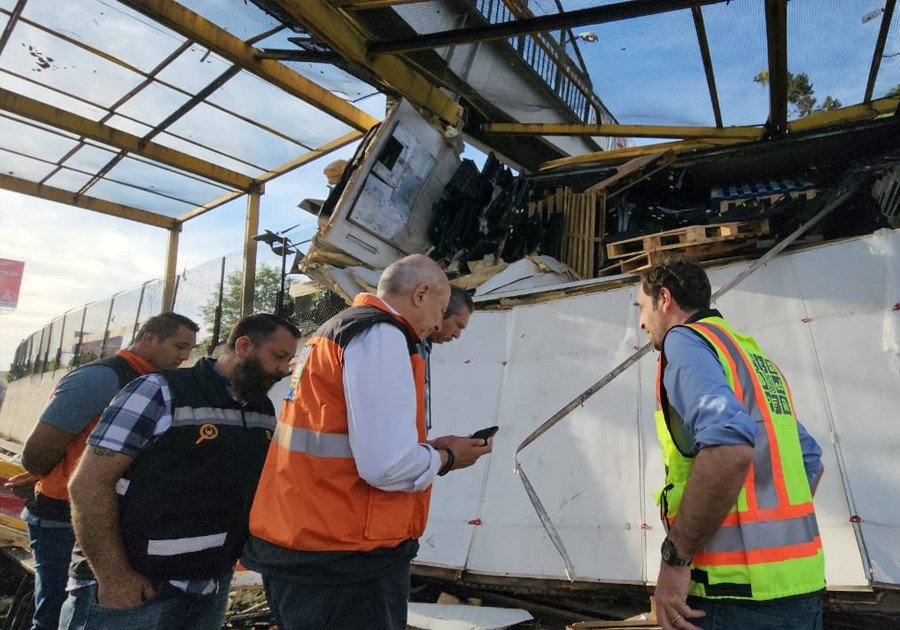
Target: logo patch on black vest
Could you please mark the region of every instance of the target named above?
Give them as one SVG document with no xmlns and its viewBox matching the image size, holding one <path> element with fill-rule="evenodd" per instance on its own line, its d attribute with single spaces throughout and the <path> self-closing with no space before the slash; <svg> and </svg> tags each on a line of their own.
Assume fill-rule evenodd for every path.
<svg viewBox="0 0 900 630">
<path fill-rule="evenodd" d="M 199 426 L 199 436 L 195 443 L 195 444 L 199 444 L 204 441 L 216 439 L 219 434 L 218 428 L 212 424 L 207 423 Z"/>
</svg>

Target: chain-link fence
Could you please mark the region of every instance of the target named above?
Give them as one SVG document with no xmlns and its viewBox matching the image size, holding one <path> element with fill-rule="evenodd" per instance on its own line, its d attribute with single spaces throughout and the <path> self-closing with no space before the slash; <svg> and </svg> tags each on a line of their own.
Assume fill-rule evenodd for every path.
<svg viewBox="0 0 900 630">
<path fill-rule="evenodd" d="M 68 311 L 19 343 L 9 373 L 10 380 L 34 374 L 69 368 L 114 354 L 118 349 L 130 346 L 143 322 L 162 311 L 163 282 L 157 279 L 146 282 L 139 287 L 117 293 L 110 298 L 94 302 Z M 174 311 L 195 321 L 200 328 L 197 337 L 198 343 L 210 352 L 226 339 L 229 331 L 240 316 L 242 269 L 242 253 L 236 252 L 183 271 L 176 277 Z M 296 323 L 304 333 L 309 333 L 347 306 L 339 296 L 325 290 L 293 299 L 289 298 L 289 284 L 302 276 L 290 275 L 282 278 L 281 269 L 275 265 L 263 263 L 257 267 L 253 312 L 276 312 L 279 291 L 282 295 L 281 313 Z"/>
</svg>

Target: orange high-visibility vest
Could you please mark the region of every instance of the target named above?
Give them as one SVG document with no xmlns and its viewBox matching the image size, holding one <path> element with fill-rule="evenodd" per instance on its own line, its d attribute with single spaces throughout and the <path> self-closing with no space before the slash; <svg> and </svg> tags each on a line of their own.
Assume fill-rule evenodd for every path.
<svg viewBox="0 0 900 630">
<path fill-rule="evenodd" d="M 98 414 L 83 430 L 67 443 L 66 451 L 61 461 L 55 466 L 53 470 L 37 482 L 35 488 L 35 492 L 57 500 L 68 501 L 69 496 L 67 485 L 86 447 L 87 439 L 99 419 Z M 118 373 L 120 389 L 136 377 L 156 370 L 155 366 L 142 357 L 128 350 L 118 350 L 114 356 L 84 365 L 106 365 Z"/>
<path fill-rule="evenodd" d="M 720 527 L 701 552 L 693 557 L 690 593 L 700 597 L 766 600 L 815 592 L 824 588 L 824 557 L 808 480 L 805 472 L 793 404 L 787 382 L 779 370 L 751 337 L 736 333 L 720 316 L 703 318 L 686 326 L 708 343 L 721 362 L 727 381 L 746 410 L 758 423 L 753 461 L 736 501 Z M 667 484 L 659 495 L 668 523 L 675 522 L 694 459 L 679 449 L 670 428 L 682 420 L 668 402 L 663 382 L 666 358 L 661 352 L 657 381 L 660 410 L 656 414 L 657 432 L 663 452 Z"/>
<path fill-rule="evenodd" d="M 417 349 L 418 335 L 405 319 L 392 313 L 385 303 L 373 295 L 361 294 L 351 307 L 325 323 L 306 344 L 291 391 L 286 400 L 265 463 L 250 516 L 250 527 L 252 535 L 283 547 L 300 551 L 369 550 L 384 547 L 395 547 L 404 541 L 419 538 L 425 529 L 431 488 L 418 492 L 386 492 L 369 485 L 360 477 L 350 449 L 347 413 L 343 383 L 343 350 L 356 335 L 378 323 L 388 323 L 399 328 L 406 337 L 416 390 L 417 412 L 415 420 L 420 443 L 425 441 L 424 383 L 425 367 Z"/>
</svg>

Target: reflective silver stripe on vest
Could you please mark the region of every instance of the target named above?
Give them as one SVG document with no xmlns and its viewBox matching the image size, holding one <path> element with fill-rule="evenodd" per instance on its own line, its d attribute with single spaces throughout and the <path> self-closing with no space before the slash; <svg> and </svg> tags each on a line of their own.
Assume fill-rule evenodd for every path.
<svg viewBox="0 0 900 630">
<path fill-rule="evenodd" d="M 148 540 L 147 554 L 153 556 L 172 556 L 187 553 L 196 552 L 208 549 L 222 547 L 226 541 L 227 532 L 217 534 L 175 539 Z"/>
<path fill-rule="evenodd" d="M 263 428 L 269 430 L 274 430 L 277 423 L 276 417 L 259 412 L 251 411 L 244 411 L 244 418 L 248 428 Z"/>
<path fill-rule="evenodd" d="M 709 552 L 726 552 L 761 549 L 768 548 L 774 546 L 793 545 L 812 542 L 819 533 L 814 512 L 805 516 L 774 521 L 766 521 L 721 527 L 703 550 Z"/>
<path fill-rule="evenodd" d="M 758 404 L 756 397 L 757 385 L 744 359 L 742 350 L 726 331 L 713 324 L 701 321 L 695 324 L 707 333 L 719 340 L 733 360 L 737 374 L 733 375 L 741 384 L 744 398 L 740 401 L 748 412 L 757 422 L 754 453 L 754 483 L 758 508 L 772 508 L 780 505 L 774 483 L 769 437 L 764 424 L 764 415 Z"/>
<path fill-rule="evenodd" d="M 275 428 L 276 420 L 274 416 L 252 411 L 242 411 L 238 409 L 227 409 L 208 407 L 195 408 L 191 407 L 179 407 L 174 409 L 172 426 L 197 426 L 208 423 L 220 425 L 237 426 L 242 427 L 246 424 L 247 428 L 262 428 L 270 430 Z"/>
<path fill-rule="evenodd" d="M 300 452 L 319 457 L 332 458 L 352 458 L 352 453 L 349 441 L 349 435 L 343 434 L 320 433 L 306 429 L 295 427 L 279 421 L 276 428 L 273 439 L 284 448 L 292 452 Z"/>
</svg>

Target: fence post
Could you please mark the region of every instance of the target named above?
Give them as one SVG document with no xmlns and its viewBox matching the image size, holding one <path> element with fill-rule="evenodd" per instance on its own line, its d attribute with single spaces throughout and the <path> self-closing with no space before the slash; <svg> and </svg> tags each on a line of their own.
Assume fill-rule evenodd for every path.
<svg viewBox="0 0 900 630">
<path fill-rule="evenodd" d="M 99 350 L 99 354 L 98 358 L 105 358 L 105 351 L 107 343 L 109 336 L 109 328 L 111 320 L 112 312 L 114 307 L 115 301 L 116 296 L 115 295 L 110 298 L 110 305 L 107 318 L 102 342 Z"/>
<path fill-rule="evenodd" d="M 207 353 L 211 355 L 214 350 L 218 345 L 221 332 L 221 327 L 222 309 L 224 289 L 225 271 L 226 258 L 224 255 L 221 260 L 219 293 L 218 300 L 215 312 L 212 341 Z"/>
<path fill-rule="evenodd" d="M 131 339 L 128 345 L 128 347 L 134 343 L 136 335 L 138 331 L 140 320 L 140 315 L 142 307 L 146 286 L 152 281 L 146 281 L 142 286 L 136 311 L 135 316 L 135 320 Z"/>
<path fill-rule="evenodd" d="M 171 307 L 166 310 L 174 311 L 179 287 L 180 286 L 181 274 L 176 275 L 173 289 L 172 294 Z"/>
<path fill-rule="evenodd" d="M 62 317 L 62 327 L 60 333 L 60 340 L 56 352 L 55 364 L 53 370 L 54 372 L 60 367 L 62 351 L 62 345 L 65 334 L 66 326 L 66 313 Z"/>
<path fill-rule="evenodd" d="M 78 339 L 72 361 L 74 367 L 80 364 L 81 353 L 83 344 L 84 328 L 86 318 L 87 304 L 83 308 L 81 323 L 78 333 Z"/>
<path fill-rule="evenodd" d="M 50 345 L 52 341 L 53 329 L 53 321 L 51 321 L 49 325 L 48 336 L 48 344 L 44 354 L 42 368 L 42 373 L 46 371 L 49 363 L 49 359 Z M 43 338 L 42 343 L 43 345 Z"/>
<path fill-rule="evenodd" d="M 39 373 L 43 374 L 43 366 L 42 355 L 43 341 L 46 329 L 47 328 L 41 328 L 41 333 L 38 344 L 35 354 L 34 365 L 32 370 L 32 374 Z"/>
</svg>

